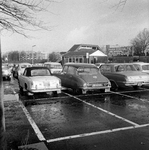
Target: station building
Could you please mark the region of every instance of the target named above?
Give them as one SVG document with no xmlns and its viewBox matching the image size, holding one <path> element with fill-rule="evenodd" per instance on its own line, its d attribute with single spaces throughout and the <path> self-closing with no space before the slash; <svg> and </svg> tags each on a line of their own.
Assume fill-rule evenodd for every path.
<svg viewBox="0 0 149 150">
<path fill-rule="evenodd" d="M 107 55 L 103 53 L 99 46 L 98 45 L 84 44 L 76 44 L 72 46 L 62 57 L 62 62 L 65 63 L 69 62 L 80 63 L 94 63 L 98 62 L 98 61 L 102 56 L 102 60 L 104 57 L 105 61 L 107 59 Z"/>
</svg>

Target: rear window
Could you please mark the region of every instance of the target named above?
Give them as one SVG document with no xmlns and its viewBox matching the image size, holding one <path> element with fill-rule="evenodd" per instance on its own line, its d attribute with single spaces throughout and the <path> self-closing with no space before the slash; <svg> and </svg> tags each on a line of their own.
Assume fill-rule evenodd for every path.
<svg viewBox="0 0 149 150">
<path fill-rule="evenodd" d="M 149 70 L 149 65 L 142 65 L 142 70 Z"/>
<path fill-rule="evenodd" d="M 136 71 L 136 68 L 132 65 L 117 65 L 119 66 L 115 66 L 115 68 L 116 72 L 127 71 Z"/>
<path fill-rule="evenodd" d="M 59 64 L 55 65 L 57 64 L 46 64 L 44 65 L 50 69 L 62 69 L 62 66 Z"/>
<path fill-rule="evenodd" d="M 84 67 L 86 68 L 81 67 L 77 69 L 77 72 L 79 75 L 84 74 L 91 74 L 89 75 L 94 74 L 98 74 L 98 72 L 99 72 L 97 68 L 88 68 Z"/>
<path fill-rule="evenodd" d="M 31 76 L 49 76 L 50 74 L 49 70 L 47 69 L 33 69 L 35 70 L 31 70 Z"/>
<path fill-rule="evenodd" d="M 102 65 L 100 68 L 100 71 L 103 72 L 111 72 L 111 66 L 106 65 Z"/>
</svg>

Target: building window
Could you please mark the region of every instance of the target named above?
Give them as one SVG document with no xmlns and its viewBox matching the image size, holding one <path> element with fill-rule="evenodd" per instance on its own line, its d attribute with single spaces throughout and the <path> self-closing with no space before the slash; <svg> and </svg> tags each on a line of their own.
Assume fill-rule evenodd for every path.
<svg viewBox="0 0 149 150">
<path fill-rule="evenodd" d="M 76 62 L 77 64 L 79 60 L 77 59 L 79 58 L 76 58 Z"/>
<path fill-rule="evenodd" d="M 79 62 L 82 63 L 82 58 L 81 59 L 80 57 Z"/>
<path fill-rule="evenodd" d="M 69 62 L 72 62 L 71 58 L 69 58 Z"/>
</svg>

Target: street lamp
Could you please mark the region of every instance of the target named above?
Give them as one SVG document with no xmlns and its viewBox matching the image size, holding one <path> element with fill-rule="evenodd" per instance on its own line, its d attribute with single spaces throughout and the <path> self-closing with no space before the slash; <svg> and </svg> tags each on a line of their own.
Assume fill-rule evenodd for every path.
<svg viewBox="0 0 149 150">
<path fill-rule="evenodd" d="M 37 46 L 35 45 L 33 45 L 32 48 L 32 66 L 34 62 L 33 51 L 33 47 Z"/>
</svg>

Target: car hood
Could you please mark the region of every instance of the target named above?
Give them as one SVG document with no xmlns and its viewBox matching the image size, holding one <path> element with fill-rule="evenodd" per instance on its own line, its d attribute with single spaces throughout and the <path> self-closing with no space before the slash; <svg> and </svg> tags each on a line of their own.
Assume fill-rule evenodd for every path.
<svg viewBox="0 0 149 150">
<path fill-rule="evenodd" d="M 95 74 L 93 75 L 79 75 L 84 81 L 88 83 L 101 82 L 108 82 L 109 80 L 107 78 L 100 74 Z"/>
<path fill-rule="evenodd" d="M 33 81 L 41 82 L 46 81 L 58 81 L 60 79 L 54 76 L 34 76 L 32 77 L 28 77 Z"/>
</svg>

